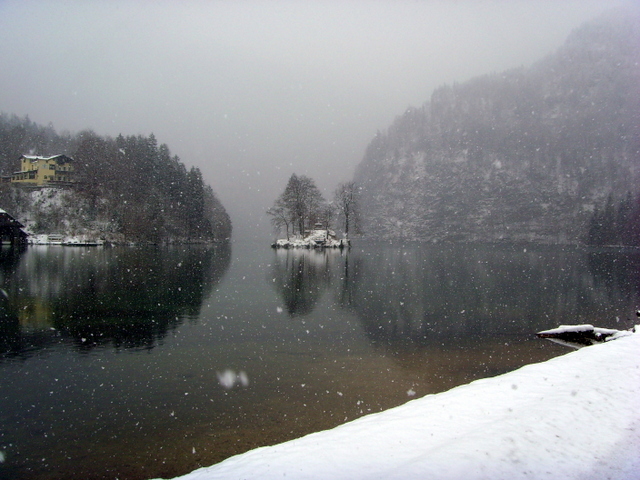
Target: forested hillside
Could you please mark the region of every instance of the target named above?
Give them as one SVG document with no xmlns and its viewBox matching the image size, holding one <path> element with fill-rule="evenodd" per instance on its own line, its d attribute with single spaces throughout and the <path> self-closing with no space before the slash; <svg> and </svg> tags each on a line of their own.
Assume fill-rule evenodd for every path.
<svg viewBox="0 0 640 480">
<path fill-rule="evenodd" d="M 19 169 L 19 157 L 24 154 L 47 156 L 58 154 L 66 154 L 74 159 L 76 184 L 63 190 L 45 189 L 36 193 L 7 183 L 0 184 L 0 207 L 10 212 L 22 221 L 31 220 L 34 232 L 79 234 L 91 231 L 127 241 L 155 242 L 225 240 L 231 236 L 231 222 L 224 208 L 210 187 L 204 183 L 200 170 L 195 167 L 187 169 L 177 156 L 172 155 L 167 145 L 158 143 L 155 136 L 119 136 L 114 139 L 86 131 L 76 134 L 57 134 L 52 126 L 44 127 L 14 115 L 0 114 L 0 174 L 8 175 Z"/>
<path fill-rule="evenodd" d="M 640 18 L 637 9 L 611 12 L 575 30 L 557 52 L 531 66 L 483 76 L 464 83 L 438 88 L 422 107 L 409 109 L 384 132 L 376 134 L 356 171 L 355 180 L 362 188 L 362 210 L 368 213 L 364 219 L 366 232 L 386 237 L 433 241 L 449 240 L 478 241 L 514 240 L 572 243 L 585 241 L 595 211 L 599 216 L 608 198 L 615 204 L 627 198 L 636 198 L 640 189 Z"/>
</svg>

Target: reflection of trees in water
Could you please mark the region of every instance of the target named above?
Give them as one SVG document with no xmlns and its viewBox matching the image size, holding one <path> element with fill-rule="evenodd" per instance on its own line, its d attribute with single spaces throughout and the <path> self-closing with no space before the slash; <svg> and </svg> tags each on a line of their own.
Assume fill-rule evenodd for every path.
<svg viewBox="0 0 640 480">
<path fill-rule="evenodd" d="M 627 305 L 620 305 L 620 291 L 608 292 L 594 280 L 587 267 L 584 254 L 573 249 L 547 248 L 540 247 L 528 250 L 522 247 L 487 247 L 468 245 L 436 246 L 408 245 L 394 248 L 376 246 L 361 252 L 351 251 L 349 277 L 340 294 L 349 298 L 349 303 L 361 321 L 366 333 L 372 341 L 380 343 L 426 343 L 450 336 L 481 338 L 498 334 L 528 334 L 563 323 L 597 323 L 610 326 L 616 315 L 627 313 Z M 625 266 L 616 276 L 622 279 L 632 271 Z"/>
<path fill-rule="evenodd" d="M 358 285 L 357 278 L 358 273 L 361 269 L 362 259 L 358 256 L 352 256 L 347 254 L 342 257 L 342 263 L 337 266 L 336 270 L 338 278 L 336 285 L 337 292 L 336 295 L 339 305 L 346 309 L 351 309 L 353 304 L 357 285 Z"/>
<path fill-rule="evenodd" d="M 332 266 L 336 257 L 342 255 L 338 250 L 294 249 L 276 249 L 272 272 L 273 283 L 282 298 L 288 314 L 292 317 L 307 315 L 312 312 L 324 292 L 331 283 Z"/>
<path fill-rule="evenodd" d="M 7 281 L 17 269 L 23 254 L 25 248 L 6 247 L 0 246 L 0 289 L 0 329 L 0 353 L 10 351 L 15 351 L 21 348 L 20 326 L 19 319 L 11 303 L 9 295 L 7 291 Z"/>
<path fill-rule="evenodd" d="M 600 251 L 588 253 L 588 259 L 589 270 L 592 275 L 593 289 L 598 295 L 594 300 L 600 303 L 605 303 L 611 298 L 628 298 L 628 309 L 625 314 L 640 307 L 638 297 L 640 297 L 640 253 L 637 249 L 632 251 Z"/>
<path fill-rule="evenodd" d="M 74 338 L 79 349 L 89 349 L 99 345 L 112 344 L 117 347 L 151 347 L 186 318 L 198 316 L 203 301 L 226 272 L 230 262 L 230 245 L 224 244 L 211 247 L 197 247 L 97 249 L 64 248 L 52 249 L 30 249 L 19 267 L 3 279 L 8 298 L 3 310 L 20 325 L 17 339 L 14 331 L 12 344 L 2 346 L 15 354 L 27 348 L 34 348 L 30 343 L 41 336 L 43 331 L 56 330 L 46 336 L 51 343 L 56 341 L 55 333 Z M 16 351 L 16 342 L 23 346 Z"/>
<path fill-rule="evenodd" d="M 16 269 L 26 249 L 26 246 L 4 246 L 0 245 L 0 279 L 8 278 Z"/>
</svg>

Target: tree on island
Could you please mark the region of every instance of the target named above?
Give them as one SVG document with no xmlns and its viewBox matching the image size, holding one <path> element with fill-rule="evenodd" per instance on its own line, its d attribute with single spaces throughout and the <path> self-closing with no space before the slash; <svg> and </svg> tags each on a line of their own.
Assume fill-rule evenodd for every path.
<svg viewBox="0 0 640 480">
<path fill-rule="evenodd" d="M 329 219 L 326 214 L 327 208 L 327 203 L 312 178 L 303 175 L 298 176 L 294 173 L 290 178 L 284 191 L 277 199 L 272 207 L 265 212 L 272 217 L 271 222 L 276 229 L 280 230 L 284 227 L 287 233 L 287 240 L 289 237 L 289 228 L 291 233 L 303 236 L 316 222 L 321 221 L 328 227 Z"/>
<path fill-rule="evenodd" d="M 336 206 L 339 220 L 344 223 L 344 232 L 345 238 L 348 238 L 350 228 L 359 233 L 360 227 L 360 223 L 359 204 L 358 199 L 359 189 L 354 181 L 342 183 L 337 187 L 334 196 L 334 202 Z"/>
<path fill-rule="evenodd" d="M 273 207 L 269 208 L 266 213 L 272 217 L 271 222 L 273 226 L 276 231 L 280 231 L 284 228 L 286 232 L 286 239 L 289 240 L 290 238 L 290 227 L 292 224 L 292 220 L 284 202 L 281 195 L 276 201 Z"/>
</svg>

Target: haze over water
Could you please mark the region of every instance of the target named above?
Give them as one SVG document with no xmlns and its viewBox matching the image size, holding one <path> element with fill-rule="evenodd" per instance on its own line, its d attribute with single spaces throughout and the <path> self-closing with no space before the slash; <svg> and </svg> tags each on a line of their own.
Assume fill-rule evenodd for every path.
<svg viewBox="0 0 640 480">
<path fill-rule="evenodd" d="M 189 167 L 198 166 L 232 217 L 236 234 L 259 236 L 270 230 L 264 211 L 275 201 L 293 172 L 313 177 L 329 199 L 338 183 L 349 180 L 377 130 L 383 131 L 410 106 L 419 107 L 442 85 L 532 64 L 558 49 L 573 29 L 611 8 L 631 2 L 617 0 L 461 1 L 429 1 L 215 2 L 192 0 L 179 2 L 87 1 L 29 2 L 6 0 L 0 2 L 0 56 L 2 64 L 0 112 L 28 117 L 42 126 L 51 123 L 58 132 L 92 129 L 99 135 L 146 135 L 152 133 Z M 61 152 L 36 152 L 47 156 Z M 42 26 L 58 26 L 41 31 Z"/>
</svg>

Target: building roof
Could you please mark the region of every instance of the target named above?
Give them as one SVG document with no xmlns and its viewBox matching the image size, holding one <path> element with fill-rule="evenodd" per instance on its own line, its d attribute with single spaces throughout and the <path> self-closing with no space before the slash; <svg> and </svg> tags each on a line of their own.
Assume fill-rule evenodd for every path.
<svg viewBox="0 0 640 480">
<path fill-rule="evenodd" d="M 25 158 L 25 159 L 34 161 L 39 160 L 49 160 L 60 159 L 64 162 L 74 161 L 73 160 L 73 159 L 63 154 L 56 154 L 58 155 L 46 156 L 26 155 L 22 155 L 21 158 Z"/>
<path fill-rule="evenodd" d="M 14 227 L 21 228 L 25 227 L 20 222 L 16 220 L 9 214 L 5 211 L 1 209 L 0 210 L 0 227 Z"/>
</svg>

